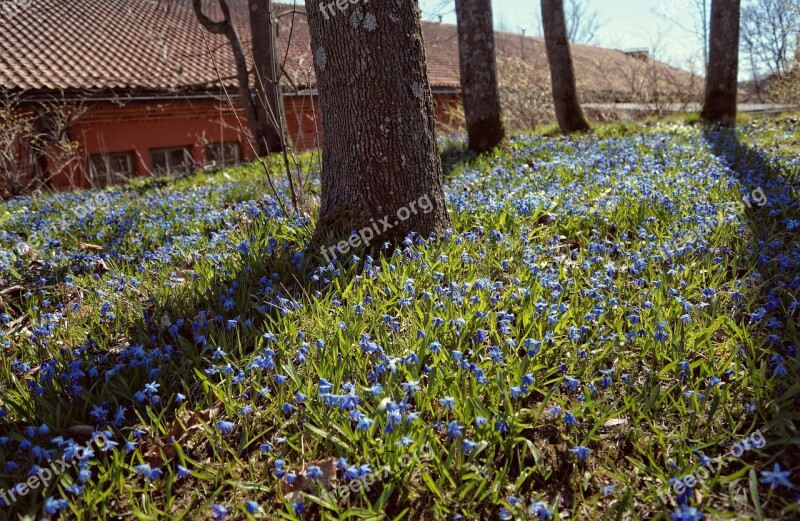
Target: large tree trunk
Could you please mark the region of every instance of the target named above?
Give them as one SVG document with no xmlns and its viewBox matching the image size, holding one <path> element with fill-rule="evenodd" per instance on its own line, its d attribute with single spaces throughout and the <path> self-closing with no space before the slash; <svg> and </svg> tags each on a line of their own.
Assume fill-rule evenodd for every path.
<svg viewBox="0 0 800 521">
<path fill-rule="evenodd" d="M 480 153 L 490 150 L 502 141 L 504 134 L 496 73 L 496 62 L 491 0 L 456 0 L 456 7 L 459 47 L 460 75 L 462 99 L 466 118 L 469 146 L 471 150 Z"/>
<path fill-rule="evenodd" d="M 280 64 L 275 33 L 275 27 L 271 14 L 271 0 L 248 0 L 249 5 L 255 78 L 255 92 L 257 123 L 256 135 L 260 143 L 266 143 L 266 147 L 270 153 L 283 151 L 284 144 L 288 138 L 288 134 L 285 129 L 285 118 L 281 92 L 279 83 L 280 73 Z"/>
<path fill-rule="evenodd" d="M 738 76 L 740 21 L 740 0 L 712 0 L 709 62 L 706 80 L 706 89 L 704 106 L 701 115 L 702 119 L 708 122 L 727 126 L 735 125 L 737 112 Z"/>
<path fill-rule="evenodd" d="M 374 238 L 363 241 L 377 246 L 386 242 L 399 243 L 411 230 L 426 236 L 449 226 L 442 184 L 442 168 L 437 146 L 432 95 L 428 79 L 417 1 L 395 2 L 346 3 L 341 10 L 333 3 L 306 0 L 307 12 L 323 128 L 323 158 L 321 208 L 313 243 L 325 245 L 333 238 L 341 239 L 355 230 L 377 229 Z M 410 211 L 412 204 L 417 212 Z"/>
<path fill-rule="evenodd" d="M 561 130 L 566 133 L 590 131 L 590 126 L 583 113 L 578 98 L 573 63 L 565 20 L 563 0 L 541 0 L 542 18 L 547 54 L 550 67 L 552 88 L 556 115 Z"/>
</svg>

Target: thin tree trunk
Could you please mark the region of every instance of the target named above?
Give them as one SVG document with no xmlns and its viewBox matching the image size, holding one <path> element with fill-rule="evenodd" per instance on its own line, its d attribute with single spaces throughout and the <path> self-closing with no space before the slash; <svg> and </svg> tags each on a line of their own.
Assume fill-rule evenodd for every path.
<svg viewBox="0 0 800 521">
<path fill-rule="evenodd" d="M 583 113 L 578 98 L 573 63 L 565 20 L 563 0 L 541 0 L 542 18 L 547 54 L 550 67 L 552 88 L 556 115 L 561 130 L 566 133 L 591 131 L 590 126 Z"/>
<path fill-rule="evenodd" d="M 276 36 L 271 14 L 271 0 L 248 0 L 250 15 L 250 20 L 255 77 L 255 93 L 257 121 L 257 137 L 260 142 L 265 142 L 270 153 L 281 152 L 288 138 L 288 134 L 285 130 L 285 118 L 281 92 L 279 82 L 280 70 Z M 283 140 L 281 133 L 282 125 L 284 129 Z"/>
<path fill-rule="evenodd" d="M 496 62 L 491 0 L 456 0 L 456 7 L 458 34 L 461 90 L 468 134 L 469 148 L 478 153 L 489 151 L 499 144 L 504 138 L 496 70 Z"/>
<path fill-rule="evenodd" d="M 307 13 L 323 127 L 323 158 L 321 208 L 313 243 L 329 245 L 332 238 L 341 239 L 355 230 L 377 230 L 375 237 L 363 242 L 380 245 L 386 242 L 399 243 L 411 230 L 426 236 L 449 227 L 442 184 L 442 169 L 436 140 L 433 101 L 429 83 L 417 2 L 374 2 L 359 4 L 346 3 L 343 9 L 338 9 L 339 4 L 306 0 Z"/>
<path fill-rule="evenodd" d="M 202 10 L 202 0 L 192 0 L 195 13 L 202 26 L 211 33 L 225 35 L 229 42 L 235 58 L 239 94 L 250 129 L 256 141 L 256 149 L 260 157 L 269 154 L 263 139 L 258 139 L 259 120 L 255 102 L 250 87 L 250 80 L 246 57 L 236 28 L 232 21 L 230 10 L 226 0 L 217 0 L 225 18 L 222 22 L 216 22 L 207 17 Z"/>
<path fill-rule="evenodd" d="M 713 0 L 711 13 L 710 49 L 704 106 L 701 115 L 702 119 L 708 122 L 728 126 L 735 125 L 737 113 L 739 47 L 740 21 L 740 0 Z"/>
</svg>

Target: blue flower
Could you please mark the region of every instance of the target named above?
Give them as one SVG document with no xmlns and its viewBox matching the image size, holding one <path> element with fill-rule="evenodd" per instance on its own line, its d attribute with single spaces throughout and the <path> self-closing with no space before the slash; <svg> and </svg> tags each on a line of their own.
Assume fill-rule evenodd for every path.
<svg viewBox="0 0 800 521">
<path fill-rule="evenodd" d="M 220 521 L 225 518 L 229 514 L 228 509 L 221 505 L 215 503 L 211 505 L 212 513 L 212 519 L 215 521 Z"/>
<path fill-rule="evenodd" d="M 695 508 L 687 505 L 683 504 L 679 509 L 670 514 L 670 518 L 674 521 L 699 521 L 704 518 L 704 514 Z"/>
<path fill-rule="evenodd" d="M 570 452 L 573 452 L 579 460 L 585 460 L 589 455 L 592 450 L 587 447 L 578 445 L 570 449 Z"/>
<path fill-rule="evenodd" d="M 452 411 L 455 405 L 455 400 L 452 396 L 447 396 L 439 400 L 439 402 L 445 410 L 446 409 Z"/>
<path fill-rule="evenodd" d="M 574 393 L 579 389 L 581 382 L 580 380 L 569 376 L 570 375 L 565 375 L 564 378 L 565 380 L 563 385 L 567 388 L 568 391 Z"/>
<path fill-rule="evenodd" d="M 523 348 L 527 349 L 527 353 L 529 357 L 533 357 L 537 355 L 541 348 L 541 341 L 536 340 L 528 338 L 523 341 Z"/>
<path fill-rule="evenodd" d="M 324 477 L 324 473 L 319 466 L 311 465 L 306 470 L 306 474 L 308 478 L 315 480 L 319 480 Z"/>
<path fill-rule="evenodd" d="M 375 421 L 365 416 L 361 418 L 360 418 L 357 423 L 357 428 L 362 431 L 365 431 L 369 429 L 374 422 Z"/>
<path fill-rule="evenodd" d="M 191 471 L 188 469 L 180 465 L 177 465 L 177 476 L 180 480 L 181 479 L 191 476 Z"/>
<path fill-rule="evenodd" d="M 451 439 L 455 439 L 462 436 L 462 432 L 465 426 L 461 426 L 454 420 L 449 423 L 447 427 L 447 434 Z"/>
<path fill-rule="evenodd" d="M 45 501 L 43 508 L 44 515 L 53 516 L 59 511 L 67 507 L 69 503 L 64 499 L 56 499 L 52 497 L 48 497 Z"/>
<path fill-rule="evenodd" d="M 224 435 L 229 434 L 234 428 L 234 423 L 229 421 L 221 420 L 217 422 L 217 427 L 220 432 Z"/>
<path fill-rule="evenodd" d="M 252 515 L 253 515 L 258 511 L 260 507 L 258 503 L 256 501 L 250 500 L 246 502 L 245 507 L 248 513 Z"/>
<path fill-rule="evenodd" d="M 528 510 L 528 513 L 537 517 L 538 515 L 539 521 L 546 521 L 553 518 L 553 515 L 548 506 L 545 502 L 541 501 L 537 501 L 531 500 L 531 505 Z"/>
<path fill-rule="evenodd" d="M 411 445 L 415 442 L 414 441 L 411 437 L 407 436 L 403 436 L 399 441 L 395 442 L 395 445 L 399 446 L 403 446 L 406 447 Z"/>
<path fill-rule="evenodd" d="M 784 486 L 788 488 L 793 488 L 793 484 L 787 480 L 790 475 L 790 471 L 781 471 L 780 464 L 775 463 L 772 471 L 761 471 L 762 478 L 760 482 L 764 484 L 769 484 L 773 490 L 780 486 Z"/>
<path fill-rule="evenodd" d="M 302 502 L 298 501 L 291 504 L 292 507 L 296 515 L 301 515 L 304 511 L 304 505 Z"/>
<path fill-rule="evenodd" d="M 419 385 L 419 381 L 411 381 L 407 382 L 401 383 L 401 388 L 403 389 L 404 393 L 410 396 L 415 392 L 421 390 Z"/>
<path fill-rule="evenodd" d="M 159 469 L 152 469 L 149 464 L 142 464 L 135 466 L 136 473 L 141 476 L 148 480 L 152 481 L 156 481 L 163 475 L 163 471 Z"/>
</svg>

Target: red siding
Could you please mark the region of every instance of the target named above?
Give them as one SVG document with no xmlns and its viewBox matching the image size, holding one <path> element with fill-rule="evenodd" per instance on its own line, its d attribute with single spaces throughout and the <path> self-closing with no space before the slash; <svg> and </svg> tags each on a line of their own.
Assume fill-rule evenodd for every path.
<svg viewBox="0 0 800 521">
<path fill-rule="evenodd" d="M 88 107 L 80 122 L 70 129 L 70 136 L 80 144 L 83 159 L 77 172 L 63 172 L 52 179 L 56 187 L 87 186 L 81 174 L 85 168 L 87 155 L 126 152 L 133 152 L 135 174 L 141 176 L 149 175 L 152 169 L 150 153 L 152 149 L 188 146 L 198 167 L 204 165 L 203 148 L 204 143 L 237 141 L 241 143 L 242 159 L 248 161 L 255 157 L 240 126 L 247 127 L 246 119 L 241 110 L 237 108 L 241 126 L 226 100 L 183 100 L 155 101 L 134 101 L 123 104 L 108 102 L 98 102 Z M 305 150 L 317 147 L 321 144 L 322 125 L 316 96 L 284 96 L 286 118 L 290 139 L 295 150 Z M 443 125 L 453 125 L 450 108 L 460 104 L 460 96 L 456 94 L 440 94 L 435 96 L 437 122 Z"/>
</svg>

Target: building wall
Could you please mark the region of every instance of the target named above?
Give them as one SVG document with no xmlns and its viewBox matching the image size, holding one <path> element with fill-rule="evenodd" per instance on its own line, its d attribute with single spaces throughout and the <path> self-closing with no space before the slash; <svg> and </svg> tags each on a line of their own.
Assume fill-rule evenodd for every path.
<svg viewBox="0 0 800 521">
<path fill-rule="evenodd" d="M 88 106 L 81 120 L 69 130 L 70 137 L 80 144 L 81 158 L 80 167 L 69 172 L 62 172 L 53 178 L 53 185 L 60 188 L 87 187 L 91 184 L 85 179 L 88 155 L 132 152 L 135 176 L 151 176 L 153 169 L 150 151 L 154 149 L 188 147 L 197 168 L 205 164 L 204 147 L 206 143 L 239 141 L 243 161 L 254 160 L 254 154 L 247 142 L 247 120 L 239 107 L 235 116 L 226 100 L 198 100 L 170 100 L 134 101 L 126 103 L 95 102 Z M 307 150 L 321 145 L 322 127 L 317 96 L 284 96 L 285 112 L 289 136 L 295 150 Z M 451 93 L 435 95 L 437 121 L 444 129 L 459 122 L 452 119 L 453 107 L 460 107 L 460 95 Z"/>
<path fill-rule="evenodd" d="M 465 125 L 460 93 L 446 92 L 444 93 L 434 93 L 435 113 L 437 126 L 437 130 L 444 133 L 450 133 L 456 130 L 463 129 Z"/>
<path fill-rule="evenodd" d="M 82 155 L 86 158 L 90 155 L 129 152 L 133 153 L 135 175 L 151 175 L 153 168 L 150 151 L 154 149 L 178 147 L 189 147 L 194 162 L 200 167 L 205 163 L 204 148 L 205 143 L 236 141 L 242 143 L 241 150 L 244 161 L 254 158 L 252 152 L 245 146 L 246 140 L 235 115 L 227 106 L 227 102 L 182 100 L 168 101 L 131 102 L 122 106 L 109 102 L 99 102 L 88 107 L 86 112 L 79 122 L 70 129 L 70 137 L 80 143 Z M 86 187 L 88 183 L 83 179 L 69 179 L 60 174 L 54 181 L 55 186 L 67 187 L 73 184 Z M 243 127 L 248 127 L 243 113 L 239 113 Z M 82 166 L 86 168 L 85 159 Z"/>
</svg>

